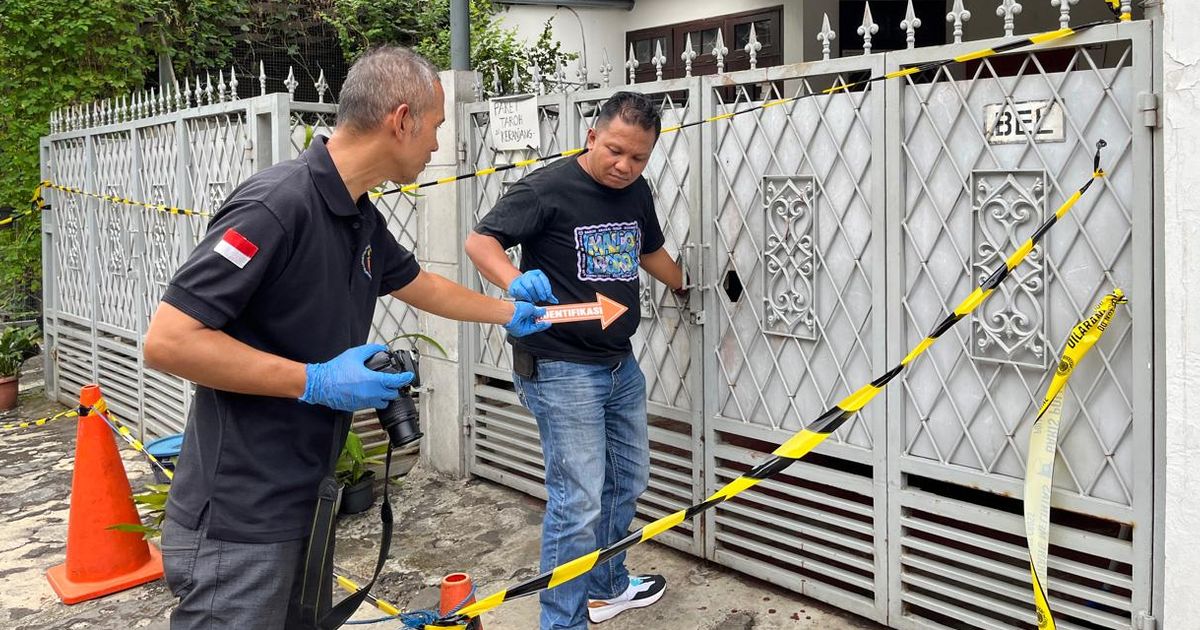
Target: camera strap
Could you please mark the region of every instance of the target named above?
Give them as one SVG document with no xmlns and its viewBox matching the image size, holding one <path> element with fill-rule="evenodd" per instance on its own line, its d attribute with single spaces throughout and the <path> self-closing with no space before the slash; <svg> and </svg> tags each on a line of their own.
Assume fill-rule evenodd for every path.
<svg viewBox="0 0 1200 630">
<path fill-rule="evenodd" d="M 342 487 L 334 477 L 340 450 L 340 440 L 334 439 L 331 470 L 321 482 L 306 553 L 302 578 L 301 605 L 302 621 L 316 630 L 332 630 L 343 625 L 366 599 L 384 565 L 390 549 L 393 527 L 393 515 L 388 496 L 391 460 L 393 449 L 390 443 L 386 454 L 383 498 L 380 510 L 382 537 L 379 554 L 373 576 L 364 586 L 332 607 L 333 555 L 337 514 L 340 502 Z M 339 428 L 344 427 L 344 431 L 334 435 L 342 435 L 350 429 L 348 420 L 339 424 Z"/>
</svg>

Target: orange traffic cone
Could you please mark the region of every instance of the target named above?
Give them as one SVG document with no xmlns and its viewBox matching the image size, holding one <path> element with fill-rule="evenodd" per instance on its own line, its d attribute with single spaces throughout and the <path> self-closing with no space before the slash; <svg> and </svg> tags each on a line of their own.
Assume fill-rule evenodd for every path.
<svg viewBox="0 0 1200 630">
<path fill-rule="evenodd" d="M 82 389 L 80 397 L 81 410 L 90 410 L 79 417 L 68 527 L 65 563 L 50 568 L 47 572 L 49 582 L 64 604 L 72 604 L 96 598 L 155 580 L 163 576 L 162 560 L 158 549 L 149 545 L 139 533 L 110 530 L 110 525 L 141 522 L 131 496 L 131 488 L 113 436 L 106 422 L 98 415 L 106 411 L 98 385 L 87 385 Z"/>
<path fill-rule="evenodd" d="M 455 610 L 475 602 L 472 580 L 467 573 L 453 573 L 446 576 L 441 583 L 440 591 L 439 614 L 444 616 Z M 482 630 L 482 624 L 479 618 L 475 616 L 467 625 L 467 630 Z"/>
</svg>

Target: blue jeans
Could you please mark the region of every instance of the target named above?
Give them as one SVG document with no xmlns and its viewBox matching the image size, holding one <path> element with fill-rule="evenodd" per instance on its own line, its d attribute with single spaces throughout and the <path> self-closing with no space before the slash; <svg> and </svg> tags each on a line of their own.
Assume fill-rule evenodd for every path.
<svg viewBox="0 0 1200 630">
<path fill-rule="evenodd" d="M 636 500 L 647 487 L 649 472 L 649 449 L 647 428 L 645 379 L 632 353 L 616 366 L 539 359 L 533 379 L 514 375 L 518 396 L 537 419 L 545 463 L 548 500 L 543 522 L 540 570 L 546 571 L 625 537 L 635 513 Z M 610 599 L 624 592 L 629 583 L 624 552 L 595 567 L 588 574 L 541 593 L 540 630 L 586 630 L 588 622 L 586 607 L 587 598 Z"/>
</svg>

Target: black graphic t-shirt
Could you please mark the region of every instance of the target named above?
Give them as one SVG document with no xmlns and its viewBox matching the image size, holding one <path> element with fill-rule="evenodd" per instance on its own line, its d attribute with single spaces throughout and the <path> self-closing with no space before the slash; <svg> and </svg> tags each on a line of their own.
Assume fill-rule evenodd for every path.
<svg viewBox="0 0 1200 630">
<path fill-rule="evenodd" d="M 532 172 L 513 185 L 475 228 L 476 232 L 496 238 L 505 249 L 521 244 L 521 272 L 540 268 L 548 277 L 553 291 L 561 304 L 597 302 L 597 292 L 625 306 L 627 310 L 605 330 L 598 320 L 556 324 L 543 333 L 509 341 L 541 358 L 591 363 L 616 363 L 631 351 L 630 339 L 639 325 L 639 260 L 641 255 L 655 252 L 664 245 L 664 238 L 656 216 L 651 191 L 642 176 L 625 189 L 614 189 L 601 185 L 582 169 L 573 157 Z"/>
</svg>

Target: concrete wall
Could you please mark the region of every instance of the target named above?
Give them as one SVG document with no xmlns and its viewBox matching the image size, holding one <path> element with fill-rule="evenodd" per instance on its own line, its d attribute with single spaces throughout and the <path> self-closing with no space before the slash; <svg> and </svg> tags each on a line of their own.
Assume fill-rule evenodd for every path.
<svg viewBox="0 0 1200 630">
<path fill-rule="evenodd" d="M 575 9 L 579 20 L 569 10 L 550 7 L 513 5 L 500 15 L 503 25 L 510 28 L 516 27 L 524 39 L 533 40 L 541 31 L 546 20 L 551 18 L 555 37 L 561 42 L 564 51 L 582 52 L 586 38 L 587 55 L 585 59 L 591 81 L 600 82 L 599 69 L 606 49 L 613 69 L 612 84 L 626 84 L 628 74 L 623 65 L 628 54 L 624 34 L 629 31 L 741 12 L 766 7 L 783 6 L 784 63 L 801 62 L 803 53 L 800 38 L 805 31 L 800 0 L 742 0 L 732 3 L 725 0 L 690 0 L 686 2 L 663 0 L 639 0 L 633 10 L 582 8 Z M 730 45 L 732 33 L 725 33 L 726 45 Z"/>
<path fill-rule="evenodd" d="M 1164 359 L 1166 403 L 1165 434 L 1165 565 L 1164 622 L 1159 628 L 1196 628 L 1200 614 L 1197 579 L 1200 574 L 1200 394 L 1191 390 L 1200 387 L 1200 204 L 1200 156 L 1195 147 L 1200 133 L 1200 20 L 1200 13 L 1182 1 L 1163 2 L 1163 128 L 1162 133 L 1164 164 L 1163 274 L 1165 290 L 1165 355 Z"/>
<path fill-rule="evenodd" d="M 423 312 L 419 315 L 420 332 L 438 340 L 448 353 L 445 358 L 433 351 L 422 354 L 421 370 L 424 389 L 421 402 L 421 429 L 425 436 L 420 445 L 422 462 L 440 471 L 455 475 L 465 475 L 463 426 L 467 423 L 466 395 L 459 359 L 465 325 Z M 462 246 L 457 186 L 435 186 L 425 190 L 418 216 L 419 261 L 424 269 L 461 282 Z M 473 73 L 446 71 L 439 74 L 445 93 L 445 123 L 438 132 L 439 148 L 417 181 L 424 181 L 458 174 L 462 167 L 458 160 L 458 111 L 461 103 L 473 100 L 472 85 Z"/>
</svg>

